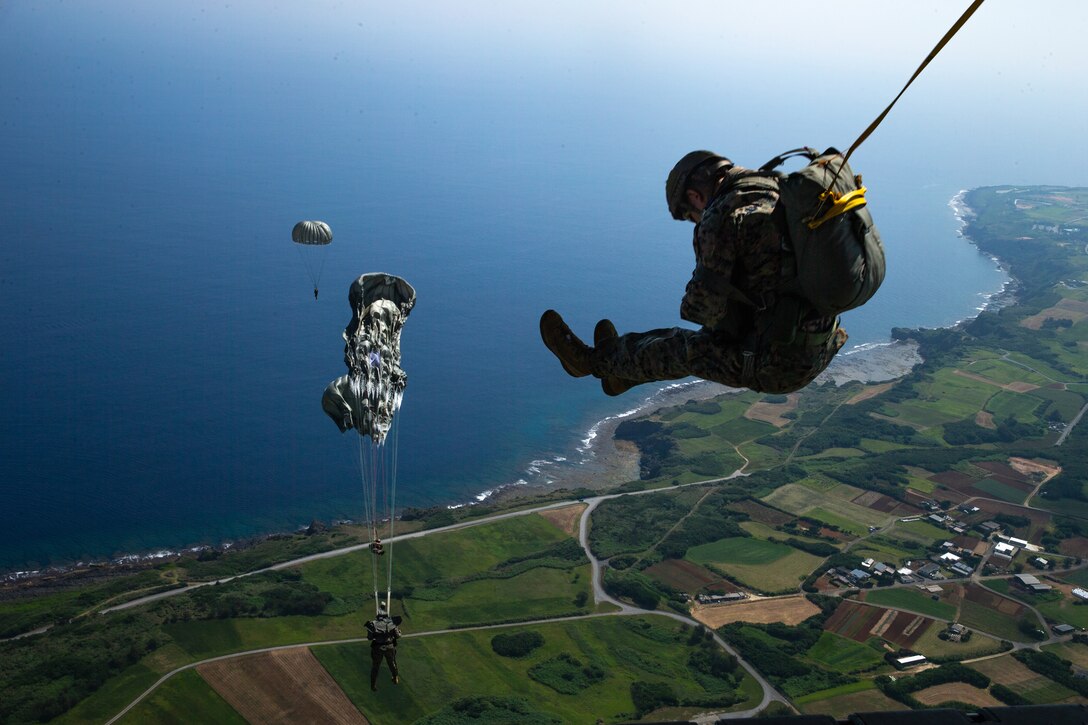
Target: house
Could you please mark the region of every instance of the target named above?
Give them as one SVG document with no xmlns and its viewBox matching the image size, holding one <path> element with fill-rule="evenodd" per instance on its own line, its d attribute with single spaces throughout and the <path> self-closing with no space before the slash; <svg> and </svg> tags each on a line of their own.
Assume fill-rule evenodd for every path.
<svg viewBox="0 0 1088 725">
<path fill-rule="evenodd" d="M 977 525 L 977 527 L 984 535 L 989 535 L 1001 530 L 1001 526 L 993 521 L 986 521 Z"/>
<path fill-rule="evenodd" d="M 950 552 L 945 552 L 936 558 L 940 562 L 949 565 L 960 561 L 961 557 L 957 556 L 957 555 Z"/>
<path fill-rule="evenodd" d="M 961 562 L 958 562 L 949 567 L 952 572 L 961 576 L 968 577 L 972 575 L 973 569 Z"/>
<path fill-rule="evenodd" d="M 970 630 L 964 625 L 957 623 L 951 623 L 947 629 L 949 641 L 957 642 L 961 642 L 970 634 Z"/>
<path fill-rule="evenodd" d="M 870 575 L 866 572 L 860 569 L 855 569 L 848 573 L 848 577 L 853 581 L 860 584 L 866 581 L 870 578 Z"/>
<path fill-rule="evenodd" d="M 1019 550 L 1017 547 L 1005 542 L 998 542 L 994 548 L 994 556 L 1011 560 Z"/>
<path fill-rule="evenodd" d="M 862 568 L 868 569 L 872 567 L 874 563 L 874 558 L 867 558 L 861 562 Z"/>
<path fill-rule="evenodd" d="M 879 576 L 890 575 L 894 573 L 894 567 L 891 566 L 882 562 L 876 562 L 872 568 L 874 574 Z"/>
<path fill-rule="evenodd" d="M 940 568 L 938 564 L 930 562 L 916 570 L 918 575 L 926 578 L 935 579 L 940 578 Z"/>
<path fill-rule="evenodd" d="M 939 526 L 943 527 L 945 522 L 945 517 L 941 515 L 937 514 L 932 514 L 927 517 L 927 519 L 929 522 Z"/>
</svg>

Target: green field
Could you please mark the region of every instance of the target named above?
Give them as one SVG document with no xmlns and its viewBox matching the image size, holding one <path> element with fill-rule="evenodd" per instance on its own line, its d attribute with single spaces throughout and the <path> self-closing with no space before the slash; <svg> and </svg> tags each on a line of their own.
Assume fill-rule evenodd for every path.
<svg viewBox="0 0 1088 725">
<path fill-rule="evenodd" d="M 841 719 L 853 713 L 866 712 L 904 710 L 906 706 L 889 698 L 873 686 L 867 689 L 811 700 L 806 700 L 800 707 L 803 713 L 813 715 L 822 714 Z M 836 692 L 838 688 L 824 692 Z M 820 696 L 820 692 L 813 696 Z"/>
<path fill-rule="evenodd" d="M 936 622 L 912 645 L 912 649 L 932 659 L 953 659 L 960 660 L 973 658 L 1001 652 L 1003 648 L 1000 641 L 977 632 L 973 632 L 967 642 L 956 642 L 940 639 L 938 634 L 945 629 L 942 622 Z"/>
<path fill-rule="evenodd" d="M 986 404 L 985 409 L 993 414 L 998 419 L 1013 417 L 1022 422 L 1033 422 L 1037 419 L 1033 412 L 1043 403 L 1041 399 L 1025 393 L 1016 393 L 1004 391 L 998 391 Z"/>
<path fill-rule="evenodd" d="M 868 527 L 860 524 L 854 520 L 821 506 L 810 509 L 805 515 L 838 528 L 842 532 L 856 536 L 862 535 L 867 532 Z"/>
<path fill-rule="evenodd" d="M 800 515 L 810 515 L 840 526 L 844 525 L 847 530 L 866 532 L 869 525 L 884 525 L 892 516 L 852 503 L 841 496 L 853 491 L 857 494 L 862 492 L 852 487 L 841 487 L 837 486 L 827 491 L 818 491 L 801 484 L 788 484 L 773 491 L 762 499 L 769 504 L 784 511 Z M 829 518 L 824 519 L 813 512 L 818 509 Z"/>
<path fill-rule="evenodd" d="M 973 483 L 974 487 L 990 494 L 994 497 L 1012 503 L 1022 504 L 1028 494 L 1024 492 L 993 479 L 984 479 Z"/>
<path fill-rule="evenodd" d="M 795 704 L 801 705 L 859 692 L 863 692 L 875 689 L 876 686 L 873 680 L 863 679 L 856 682 L 843 685 L 802 696 L 793 699 Z"/>
<path fill-rule="evenodd" d="M 729 692 L 721 681 L 705 680 L 710 689 L 701 685 L 687 663 L 693 649 L 686 643 L 691 629 L 663 617 L 610 617 L 526 627 L 542 634 L 546 644 L 523 658 L 513 659 L 495 655 L 490 645 L 495 629 L 404 639 L 398 653 L 402 682 L 398 688 L 383 688 L 378 698 L 369 690 L 369 648 L 364 644 L 333 645 L 312 648 L 316 656 L 353 701 L 374 725 L 409 723 L 438 710 L 461 697 L 501 694 L 525 698 L 533 710 L 550 713 L 564 722 L 584 722 L 590 706 L 593 718 L 628 720 L 634 710 L 629 688 L 634 681 L 667 683 L 680 698 L 704 698 Z M 527 675 L 531 666 L 567 652 L 585 665 L 595 664 L 607 672 L 605 679 L 574 695 L 563 695 Z M 731 709 L 745 709 L 759 701 L 758 689 L 743 683 L 741 689 L 755 698 L 733 705 Z M 644 631 L 636 627 L 640 622 L 650 626 Z"/>
<path fill-rule="evenodd" d="M 751 420 L 747 418 L 741 417 L 715 427 L 710 430 L 717 437 L 735 445 L 771 434 L 778 430 L 774 425 L 761 421 Z"/>
<path fill-rule="evenodd" d="M 752 521 L 745 521 L 740 524 L 741 528 L 749 532 L 753 537 L 765 540 L 773 537 L 780 542 L 784 542 L 788 538 L 794 539 L 808 543 L 837 545 L 837 543 L 814 537 L 793 534 L 776 529 L 768 525 Z"/>
<path fill-rule="evenodd" d="M 964 371 L 990 379 L 1001 386 L 1014 382 L 1024 382 L 1039 385 L 1045 385 L 1049 382 L 1045 378 L 1022 367 L 999 359 L 991 359 L 974 362 L 964 367 Z"/>
<path fill-rule="evenodd" d="M 956 608 L 949 604 L 933 600 L 930 595 L 915 588 L 901 588 L 874 589 L 867 591 L 865 595 L 865 602 L 917 612 L 937 619 L 952 620 L 955 616 Z"/>
<path fill-rule="evenodd" d="M 821 563 L 823 559 L 782 544 L 751 538 L 729 538 L 689 549 L 685 558 L 689 560 L 725 574 L 759 591 L 772 593 L 796 590 L 803 579 Z"/>
<path fill-rule="evenodd" d="M 872 647 L 838 635 L 825 631 L 811 648 L 806 653 L 806 657 L 831 670 L 844 673 L 852 673 L 868 670 L 875 667 L 883 662 L 883 654 Z"/>
<path fill-rule="evenodd" d="M 953 535 L 948 530 L 938 527 L 933 524 L 923 520 L 906 522 L 897 521 L 891 533 L 894 536 L 926 545 L 936 541 L 942 541 Z"/>
<path fill-rule="evenodd" d="M 240 715 L 191 668 L 171 677 L 118 721 L 124 725 L 186 725 L 194 722 L 194 717 L 198 715 L 201 722 L 229 725 L 244 725 L 247 721 Z"/>
<path fill-rule="evenodd" d="M 961 602 L 959 622 L 971 628 L 981 630 L 987 634 L 1014 642 L 1021 642 L 1028 641 L 1028 637 L 1018 629 L 1017 620 L 975 602 L 965 600 Z"/>
</svg>

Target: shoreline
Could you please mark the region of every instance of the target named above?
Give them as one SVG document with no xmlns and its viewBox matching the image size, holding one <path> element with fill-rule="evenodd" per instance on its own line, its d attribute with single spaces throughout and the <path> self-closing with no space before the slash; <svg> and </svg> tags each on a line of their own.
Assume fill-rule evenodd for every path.
<svg viewBox="0 0 1088 725">
<path fill-rule="evenodd" d="M 666 385 L 645 396 L 632 408 L 618 412 L 595 422 L 579 438 L 581 445 L 575 447 L 582 460 L 572 462 L 564 457 L 531 460 L 526 469 L 526 474 L 543 479 L 531 482 L 523 478 L 482 491 L 471 500 L 448 503 L 445 508 L 455 509 L 487 503 L 508 503 L 563 488 L 586 488 L 597 491 L 639 479 L 640 454 L 633 444 L 616 440 L 614 434 L 620 423 L 694 400 L 704 400 L 739 390 L 716 383 L 696 379 Z M 879 383 L 902 378 L 924 361 L 914 342 L 889 340 L 885 342 L 866 342 L 839 354 L 813 384 L 833 383 L 840 386 L 850 382 Z M 223 550 L 244 546 L 247 541 L 257 541 L 285 533 L 279 530 L 240 541 L 228 541 L 213 547 L 195 546 L 127 554 L 115 558 L 50 566 L 34 570 L 0 571 L 0 585 L 18 584 L 84 569 L 138 569 L 208 548 Z M 984 299 L 975 316 L 965 317 L 945 327 L 955 329 L 974 319 L 983 311 L 1003 308 L 1015 302 L 1018 287 L 1015 279 L 1009 276 L 1000 290 L 992 293 L 980 292 Z M 955 234 L 974 246 L 976 244 L 963 232 L 974 213 L 964 200 L 969 190 L 963 188 L 947 202 L 960 225 Z M 1007 269 L 999 258 L 978 250 L 990 259 L 1008 276 Z"/>
</svg>

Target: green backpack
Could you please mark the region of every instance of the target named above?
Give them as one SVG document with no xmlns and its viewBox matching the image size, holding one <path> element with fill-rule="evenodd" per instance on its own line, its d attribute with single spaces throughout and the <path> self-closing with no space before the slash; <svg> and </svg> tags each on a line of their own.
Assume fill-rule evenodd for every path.
<svg viewBox="0 0 1088 725">
<path fill-rule="evenodd" d="M 787 257 L 783 269 L 783 292 L 800 296 L 821 314 L 832 316 L 859 307 L 869 300 L 879 288 L 885 276 L 885 259 L 881 239 L 867 208 L 860 176 L 855 176 L 840 152 L 831 147 L 821 154 L 808 146 L 783 153 L 760 167 L 759 173 L 777 177 L 780 200 L 777 211 L 793 254 Z M 789 157 L 799 155 L 810 160 L 804 168 L 788 174 L 773 171 Z M 830 188 L 830 199 L 824 192 Z"/>
</svg>

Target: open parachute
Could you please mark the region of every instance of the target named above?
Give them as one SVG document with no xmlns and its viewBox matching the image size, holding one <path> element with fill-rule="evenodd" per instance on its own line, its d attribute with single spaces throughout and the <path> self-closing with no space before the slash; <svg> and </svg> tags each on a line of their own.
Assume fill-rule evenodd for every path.
<svg viewBox="0 0 1088 725">
<path fill-rule="evenodd" d="M 363 274 L 351 284 L 349 295 L 353 315 L 343 334 L 345 340 L 344 359 L 348 373 L 330 382 L 322 397 L 322 408 L 342 432 L 354 429 L 357 434 L 360 479 L 364 496 L 364 516 L 371 543 L 375 604 L 389 611 L 392 579 L 392 537 L 394 532 L 397 448 L 397 419 L 408 377 L 401 367 L 401 330 L 416 301 L 415 289 L 402 278 L 384 273 Z M 381 557 L 387 563 L 384 602 L 380 592 L 380 575 L 378 563 Z M 387 541 L 382 543 L 379 529 L 385 529 Z"/>
<path fill-rule="evenodd" d="M 327 249 L 332 240 L 333 236 L 330 226 L 322 221 L 298 221 L 292 231 L 292 239 L 306 268 L 313 286 L 315 299 L 318 295 L 318 289 L 327 253 Z"/>
</svg>

